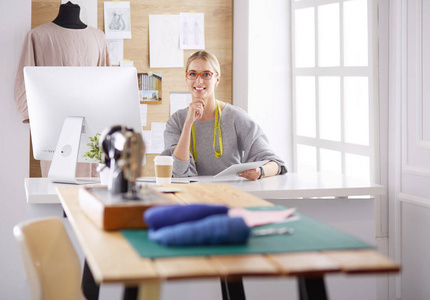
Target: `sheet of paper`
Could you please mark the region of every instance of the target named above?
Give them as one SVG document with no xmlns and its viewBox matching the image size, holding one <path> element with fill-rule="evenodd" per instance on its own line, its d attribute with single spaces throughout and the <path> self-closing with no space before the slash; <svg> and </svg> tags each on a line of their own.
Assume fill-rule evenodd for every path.
<svg viewBox="0 0 430 300">
<path fill-rule="evenodd" d="M 97 28 L 97 0 L 74 0 L 73 3 L 79 5 L 80 9 L 80 20 L 85 24 L 89 26 Z M 68 2 L 70 0 L 61 0 L 61 3 L 64 4 Z"/>
<path fill-rule="evenodd" d="M 177 111 L 184 108 L 187 108 L 192 101 L 192 98 L 191 93 L 179 92 L 171 92 L 170 95 L 170 115 L 172 115 Z"/>
<path fill-rule="evenodd" d="M 164 132 L 166 125 L 166 123 L 162 122 L 152 122 L 151 124 L 152 138 L 152 149 L 153 153 L 161 153 L 164 149 Z"/>
<path fill-rule="evenodd" d="M 180 13 L 180 49 L 205 49 L 204 23 L 204 13 Z"/>
<path fill-rule="evenodd" d="M 150 63 L 150 68 L 159 68 L 184 67 L 184 57 L 183 50 L 180 49 L 179 44 L 179 15 L 170 15 L 167 14 L 163 15 L 149 15 L 149 29 Z"/>
<path fill-rule="evenodd" d="M 164 149 L 164 132 L 166 125 L 166 123 L 162 122 L 152 122 L 151 125 L 151 130 L 143 130 L 143 135 L 142 137 L 144 141 L 145 145 L 145 153 L 152 154 L 157 154 L 161 153 Z"/>
<path fill-rule="evenodd" d="M 109 57 L 111 65 L 120 65 L 120 62 L 124 59 L 123 55 L 123 51 L 124 47 L 123 44 L 123 39 L 108 39 L 107 42 L 108 49 L 109 53 Z"/>
<path fill-rule="evenodd" d="M 215 175 L 212 177 L 215 178 L 229 176 L 236 176 L 236 174 L 246 170 L 255 169 L 259 167 L 260 166 L 262 166 L 268 162 L 270 161 L 266 160 L 264 161 L 251 162 L 239 164 L 234 164 Z"/>
<path fill-rule="evenodd" d="M 147 106 L 149 105 L 145 104 L 140 104 L 140 110 L 141 124 L 142 126 L 146 126 L 147 124 Z"/>
<path fill-rule="evenodd" d="M 142 138 L 144 142 L 145 146 L 145 153 L 149 154 L 153 153 L 152 150 L 152 131 L 150 130 L 142 130 Z"/>
<path fill-rule="evenodd" d="M 130 6 L 130 1 L 114 1 L 112 2 L 104 2 L 104 17 L 105 31 L 106 39 L 131 39 L 131 29 Z"/>
</svg>

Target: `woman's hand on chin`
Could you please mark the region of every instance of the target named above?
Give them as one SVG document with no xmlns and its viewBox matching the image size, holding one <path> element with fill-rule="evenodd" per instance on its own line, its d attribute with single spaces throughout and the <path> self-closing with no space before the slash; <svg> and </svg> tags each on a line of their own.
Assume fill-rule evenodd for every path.
<svg viewBox="0 0 430 300">
<path fill-rule="evenodd" d="M 194 123 L 195 120 L 198 120 L 202 118 L 204 110 L 205 104 L 205 103 L 203 99 L 193 99 L 188 108 L 187 120 L 190 121 L 192 122 L 190 123 Z"/>
</svg>

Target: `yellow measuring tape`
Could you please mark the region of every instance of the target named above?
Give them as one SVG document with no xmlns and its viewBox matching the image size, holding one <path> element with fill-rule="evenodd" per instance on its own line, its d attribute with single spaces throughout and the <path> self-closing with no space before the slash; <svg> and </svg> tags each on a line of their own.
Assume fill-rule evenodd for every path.
<svg viewBox="0 0 430 300">
<path fill-rule="evenodd" d="M 213 145 L 214 153 L 216 158 L 220 158 L 222 156 L 223 152 L 222 136 L 221 127 L 221 111 L 219 103 L 219 101 L 216 101 L 217 103 L 215 114 L 214 135 L 213 141 Z M 194 159 L 195 162 L 197 162 L 196 140 L 196 138 L 194 124 L 193 122 L 192 129 L 192 144 L 193 146 L 191 150 L 191 144 L 190 147 L 190 151 L 192 152 Z M 218 128 L 219 135 L 218 133 L 219 145 L 220 151 L 216 151 L 215 143 L 216 139 L 216 134 Z"/>
</svg>

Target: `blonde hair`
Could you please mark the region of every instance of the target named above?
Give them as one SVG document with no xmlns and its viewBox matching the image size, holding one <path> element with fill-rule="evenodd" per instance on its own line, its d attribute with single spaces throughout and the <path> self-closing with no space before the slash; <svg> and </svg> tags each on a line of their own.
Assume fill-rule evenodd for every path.
<svg viewBox="0 0 430 300">
<path fill-rule="evenodd" d="M 221 76 L 220 64 L 219 63 L 215 55 L 212 54 L 206 51 L 202 50 L 203 51 L 198 51 L 192 54 L 188 59 L 186 65 L 186 71 L 187 73 L 190 64 L 193 60 L 198 59 L 202 59 L 207 61 L 211 64 L 214 69 L 214 71 L 219 75 L 217 76 Z"/>
</svg>

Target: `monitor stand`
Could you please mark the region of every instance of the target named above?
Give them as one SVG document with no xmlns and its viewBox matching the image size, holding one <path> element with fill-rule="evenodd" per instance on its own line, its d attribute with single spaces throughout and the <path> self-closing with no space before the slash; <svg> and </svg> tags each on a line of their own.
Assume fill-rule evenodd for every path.
<svg viewBox="0 0 430 300">
<path fill-rule="evenodd" d="M 63 125 L 52 161 L 48 175 L 48 177 L 52 182 L 78 184 L 91 184 L 100 182 L 100 178 L 76 178 L 76 168 L 78 159 L 79 149 L 84 117 L 66 117 L 64 121 Z"/>
</svg>

